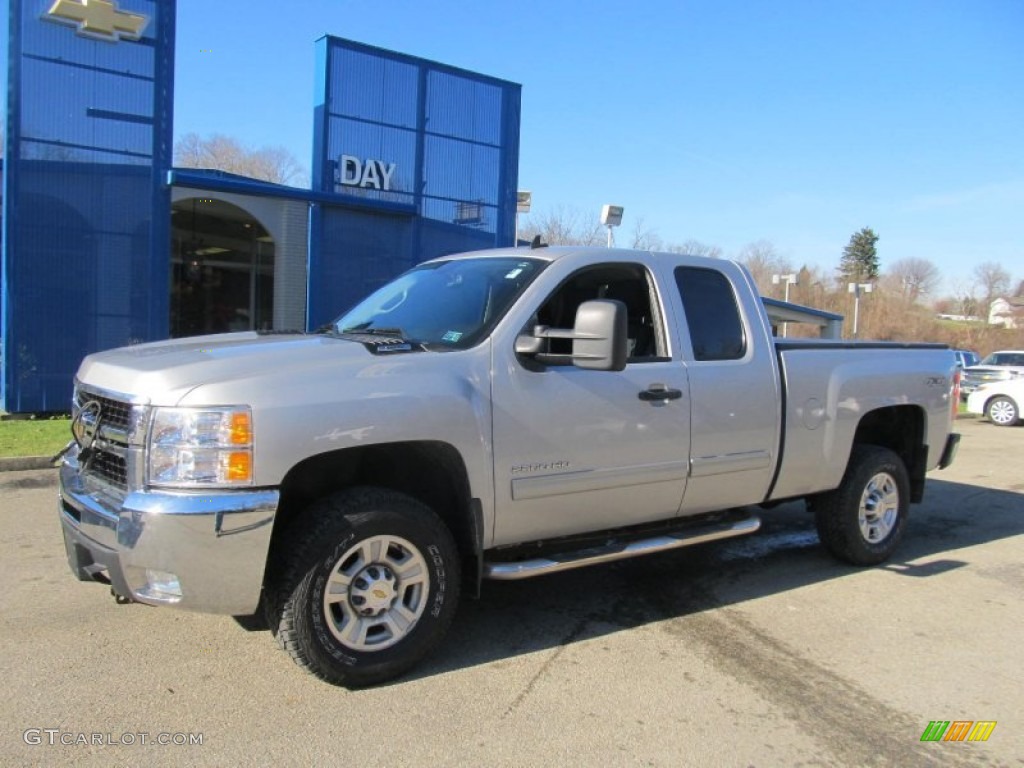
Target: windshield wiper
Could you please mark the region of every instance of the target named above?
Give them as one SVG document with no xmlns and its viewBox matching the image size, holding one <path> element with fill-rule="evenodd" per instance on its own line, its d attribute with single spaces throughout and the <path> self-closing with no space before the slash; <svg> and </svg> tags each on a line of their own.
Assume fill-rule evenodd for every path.
<svg viewBox="0 0 1024 768">
<path fill-rule="evenodd" d="M 397 327 L 391 327 L 371 328 L 372 321 L 360 324 L 339 330 L 334 324 L 328 324 L 321 327 L 317 332 L 339 338 L 347 337 L 357 341 L 359 336 L 388 337 L 379 341 L 375 340 L 362 339 L 363 343 L 372 347 L 377 352 L 410 351 L 414 349 L 425 350 L 428 346 L 420 341 L 406 338 L 402 329 Z"/>
<path fill-rule="evenodd" d="M 376 328 L 366 327 L 370 324 L 362 324 L 341 330 L 340 333 L 345 334 L 359 334 L 378 335 L 395 336 L 405 339 L 402 329 L 396 327 L 386 328 Z"/>
<path fill-rule="evenodd" d="M 386 328 L 371 328 L 372 321 L 371 321 L 339 330 L 333 323 L 328 323 L 323 325 L 316 329 L 314 333 L 319 334 L 336 335 L 355 334 L 395 336 L 404 338 L 404 334 L 401 329 L 396 327 Z"/>
</svg>

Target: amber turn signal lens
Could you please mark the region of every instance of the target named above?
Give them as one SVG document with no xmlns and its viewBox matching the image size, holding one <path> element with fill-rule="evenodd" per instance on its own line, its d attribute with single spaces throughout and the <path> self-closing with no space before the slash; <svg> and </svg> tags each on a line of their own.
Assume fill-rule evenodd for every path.
<svg viewBox="0 0 1024 768">
<path fill-rule="evenodd" d="M 250 452 L 232 452 L 227 456 L 226 480 L 238 482 L 241 481 L 250 481 L 252 478 L 252 457 Z"/>
<path fill-rule="evenodd" d="M 251 414 L 247 411 L 235 411 L 230 414 L 230 442 L 234 445 L 251 445 L 252 441 Z"/>
</svg>

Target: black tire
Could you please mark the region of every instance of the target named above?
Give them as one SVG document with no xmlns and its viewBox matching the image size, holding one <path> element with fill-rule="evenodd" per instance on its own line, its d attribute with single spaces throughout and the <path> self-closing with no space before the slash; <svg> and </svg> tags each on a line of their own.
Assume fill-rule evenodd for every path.
<svg viewBox="0 0 1024 768">
<path fill-rule="evenodd" d="M 280 644 L 299 665 L 327 682 L 354 688 L 385 682 L 406 672 L 439 646 L 454 617 L 460 590 L 460 565 L 457 550 L 449 530 L 429 507 L 401 493 L 377 488 L 353 488 L 320 500 L 308 509 L 296 535 L 291 536 L 278 584 L 268 586 L 268 620 Z"/>
<path fill-rule="evenodd" d="M 1016 402 L 1011 398 L 1007 396 L 997 396 L 987 402 L 985 408 L 985 414 L 991 423 L 997 426 L 1013 426 L 1020 422 L 1020 409 Z"/>
<path fill-rule="evenodd" d="M 879 446 L 855 445 L 847 469 L 838 489 L 818 496 L 812 502 L 819 538 L 827 549 L 838 559 L 856 565 L 873 565 L 886 561 L 900 544 L 907 522 L 910 494 L 908 473 L 902 459 L 891 450 Z"/>
</svg>

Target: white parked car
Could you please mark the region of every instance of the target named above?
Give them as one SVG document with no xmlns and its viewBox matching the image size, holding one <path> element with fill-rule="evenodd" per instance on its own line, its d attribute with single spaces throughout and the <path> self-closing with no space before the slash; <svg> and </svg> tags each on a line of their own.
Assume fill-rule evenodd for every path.
<svg viewBox="0 0 1024 768">
<path fill-rule="evenodd" d="M 964 368 L 961 383 L 961 398 L 964 399 L 978 387 L 985 383 L 1002 381 L 1019 377 L 1024 377 L 1024 350 L 1000 350 L 992 353 L 983 358 L 980 363 Z"/>
<path fill-rule="evenodd" d="M 1024 402 L 1024 378 L 1019 378 L 980 384 L 967 398 L 967 408 L 968 412 L 985 415 L 993 424 L 1000 426 L 1012 426 L 1021 422 L 1021 407 Z"/>
</svg>

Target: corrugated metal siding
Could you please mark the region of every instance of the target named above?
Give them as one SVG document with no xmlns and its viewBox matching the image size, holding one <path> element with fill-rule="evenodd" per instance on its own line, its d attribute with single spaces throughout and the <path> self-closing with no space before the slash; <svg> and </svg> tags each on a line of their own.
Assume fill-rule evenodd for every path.
<svg viewBox="0 0 1024 768">
<path fill-rule="evenodd" d="M 42 19 L 53 3 L 49 0 L 15 0 L 11 4 L 11 84 L 9 90 L 10 133 L 6 151 L 3 280 L 4 312 L 4 408 L 11 412 L 68 410 L 73 375 L 83 355 L 98 350 L 167 335 L 168 270 L 166 256 L 169 199 L 158 170 L 169 167 L 174 0 L 122 0 L 120 9 L 147 15 L 151 19 L 140 42 L 104 42 L 78 36 L 73 28 Z"/>
<path fill-rule="evenodd" d="M 483 146 L 463 141 L 428 135 L 425 142 L 425 179 L 424 196 L 466 202 L 477 202 L 496 207 L 500 204 L 499 189 L 500 151 L 496 147 Z"/>
<path fill-rule="evenodd" d="M 384 125 L 397 126 L 415 130 L 417 126 L 418 66 L 390 57 L 348 47 L 336 38 L 332 38 L 337 44 L 331 46 L 329 67 L 331 82 L 335 86 L 330 95 L 329 110 L 332 115 L 352 117 Z"/>
<path fill-rule="evenodd" d="M 24 86 L 31 98 L 22 98 L 22 159 L 64 159 L 86 162 L 96 160 L 92 150 L 108 150 L 104 162 L 149 164 L 152 153 L 152 124 L 139 121 L 144 118 L 151 120 L 153 83 L 151 78 L 143 79 L 73 67 L 66 64 L 25 58 L 22 69 Z M 47 98 L 32 98 L 36 93 L 47 94 Z M 65 32 L 75 39 L 70 29 Z"/>
<path fill-rule="evenodd" d="M 309 284 L 309 328 L 316 328 L 331 320 L 390 279 L 413 265 L 412 252 L 413 218 L 407 216 L 359 211 L 329 206 L 313 216 L 312 238 L 320 245 L 316 274 L 311 274 Z"/>
<path fill-rule="evenodd" d="M 315 108 L 316 119 L 322 121 L 315 134 L 314 183 L 319 191 L 338 195 L 338 205 L 324 203 L 315 210 L 310 272 L 310 328 L 327 321 L 382 282 L 424 259 L 456 252 L 511 244 L 513 240 L 518 166 L 520 85 L 334 37 L 319 40 L 318 60 L 324 63 L 317 90 L 325 102 Z M 396 164 L 391 192 L 339 185 L 337 165 L 342 154 Z M 343 208 L 346 198 L 370 204 L 411 204 L 420 220 L 392 212 L 377 216 Z"/>
<path fill-rule="evenodd" d="M 474 142 L 488 143 L 496 146 L 501 142 L 502 100 L 502 87 L 489 82 L 482 82 L 469 76 L 438 71 L 428 71 L 426 102 L 427 129 L 430 133 L 458 138 Z"/>
<path fill-rule="evenodd" d="M 431 219 L 423 219 L 420 228 L 420 247 L 417 262 L 461 252 L 466 252 L 494 247 L 494 237 L 492 233 L 463 226 L 455 226 Z"/>
</svg>

